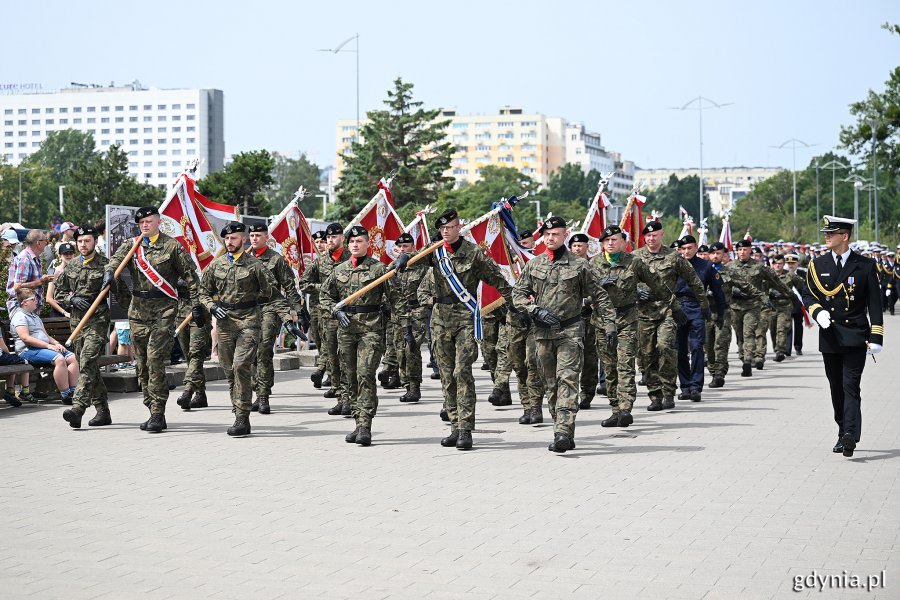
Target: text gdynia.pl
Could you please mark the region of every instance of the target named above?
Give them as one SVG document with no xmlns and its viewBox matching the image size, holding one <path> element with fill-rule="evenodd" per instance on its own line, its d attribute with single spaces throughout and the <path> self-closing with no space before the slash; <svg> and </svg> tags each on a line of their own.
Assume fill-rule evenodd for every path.
<svg viewBox="0 0 900 600">
<path fill-rule="evenodd" d="M 886 579 L 886 573 L 883 569 L 879 574 L 861 576 L 849 573 L 845 570 L 840 574 L 831 574 L 821 575 L 814 570 L 808 575 L 794 575 L 793 580 L 793 592 L 799 592 L 806 589 L 816 589 L 821 592 L 825 589 L 864 589 L 869 592 L 875 589 L 885 589 Z"/>
</svg>

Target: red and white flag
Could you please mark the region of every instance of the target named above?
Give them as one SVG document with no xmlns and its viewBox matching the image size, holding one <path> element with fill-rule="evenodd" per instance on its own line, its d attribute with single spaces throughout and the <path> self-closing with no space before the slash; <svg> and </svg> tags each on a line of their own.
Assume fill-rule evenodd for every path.
<svg viewBox="0 0 900 600">
<path fill-rule="evenodd" d="M 688 235 L 693 235 L 693 227 L 694 223 L 693 218 L 688 214 L 683 221 L 683 227 L 679 236 L 679 240 L 680 239 Z"/>
<path fill-rule="evenodd" d="M 679 205 L 679 218 L 683 220 L 682 221 L 686 220 L 689 216 L 688 212 L 683 206 Z"/>
<path fill-rule="evenodd" d="M 642 210 L 647 198 L 639 194 L 635 191 L 629 199 L 629 201 L 626 205 L 627 211 L 622 220 L 621 225 L 622 230 L 628 235 L 628 243 L 626 249 L 631 252 L 645 245 L 644 236 L 642 232 L 644 225 L 644 220 Z"/>
<path fill-rule="evenodd" d="M 601 187 L 595 196 L 588 210 L 582 230 L 589 238 L 588 245 L 588 256 L 592 257 L 600 253 L 602 248 L 599 239 L 607 225 L 606 220 L 606 210 L 611 204 L 605 192 Z"/>
<path fill-rule="evenodd" d="M 381 179 L 378 185 L 378 191 L 372 199 L 348 225 L 345 230 L 345 234 L 354 225 L 361 225 L 369 231 L 369 255 L 389 266 L 397 256 L 395 248 L 395 241 L 404 230 L 402 222 L 394 209 L 389 180 Z"/>
<path fill-rule="evenodd" d="M 269 225 L 269 247 L 283 256 L 298 278 L 311 265 L 316 255 L 316 251 L 307 219 L 300 209 L 296 197 L 295 197 Z"/>
<path fill-rule="evenodd" d="M 698 246 L 707 245 L 709 244 L 708 239 L 708 227 L 706 221 L 708 220 L 704 219 L 698 229 Z"/>
<path fill-rule="evenodd" d="M 730 224 L 730 220 L 728 215 L 724 215 L 722 219 L 722 230 L 720 235 L 719 242 L 723 244 L 729 253 L 733 251 L 733 245 Z"/>
<path fill-rule="evenodd" d="M 412 236 L 414 241 L 414 247 L 417 251 L 427 247 L 431 244 L 431 238 L 427 226 L 427 215 L 432 211 L 427 207 L 422 211 L 417 211 L 415 219 L 403 230 Z"/>
<path fill-rule="evenodd" d="M 743 239 L 748 240 L 752 242 L 753 240 L 752 236 L 750 232 L 751 227 L 749 226 L 748 225 L 745 235 Z"/>
<path fill-rule="evenodd" d="M 504 276 L 511 285 L 515 285 L 515 279 L 513 267 L 513 261 L 506 244 L 504 233 L 505 229 L 502 218 L 495 213 L 491 218 L 477 225 L 466 233 L 466 239 L 481 247 L 487 254 L 499 267 Z M 489 307 L 493 308 L 502 297 L 494 287 L 482 282 L 479 286 L 479 306 L 483 309 Z"/>
<path fill-rule="evenodd" d="M 214 258 L 224 251 L 224 246 L 201 208 L 201 200 L 209 202 L 196 188 L 195 181 L 186 174 L 182 174 L 178 178 L 159 209 L 161 218 L 160 231 L 178 240 L 189 254 L 199 269 L 203 270 Z"/>
</svg>

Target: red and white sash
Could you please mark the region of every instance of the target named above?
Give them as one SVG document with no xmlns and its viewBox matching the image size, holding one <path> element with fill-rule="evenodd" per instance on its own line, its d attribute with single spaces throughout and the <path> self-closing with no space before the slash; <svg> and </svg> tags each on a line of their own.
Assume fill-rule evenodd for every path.
<svg viewBox="0 0 900 600">
<path fill-rule="evenodd" d="M 140 272 L 160 291 L 172 299 L 177 300 L 178 296 L 177 290 L 159 274 L 145 258 L 143 247 L 141 244 L 135 253 L 136 263 Z"/>
</svg>

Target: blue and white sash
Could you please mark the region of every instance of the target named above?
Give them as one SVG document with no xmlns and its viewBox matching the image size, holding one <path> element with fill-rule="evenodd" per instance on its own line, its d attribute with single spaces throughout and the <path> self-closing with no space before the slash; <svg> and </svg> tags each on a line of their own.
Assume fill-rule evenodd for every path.
<svg viewBox="0 0 900 600">
<path fill-rule="evenodd" d="M 482 319 L 478 300 L 464 287 L 454 269 L 446 248 L 441 245 L 436 251 L 438 258 L 438 264 L 441 272 L 454 294 L 459 300 L 473 314 L 474 326 L 474 338 L 480 343 L 483 339 L 483 334 Z"/>
</svg>

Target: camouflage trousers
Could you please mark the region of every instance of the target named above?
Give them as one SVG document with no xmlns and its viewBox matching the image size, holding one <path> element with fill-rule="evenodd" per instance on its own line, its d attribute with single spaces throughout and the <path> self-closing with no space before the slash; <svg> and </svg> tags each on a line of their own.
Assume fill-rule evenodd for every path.
<svg viewBox="0 0 900 600">
<path fill-rule="evenodd" d="M 315 364 L 315 368 L 321 370 L 326 370 L 326 364 L 324 354 L 322 348 L 322 343 L 323 335 L 322 326 L 324 319 L 317 306 L 309 306 L 310 318 L 310 329 L 309 331 L 311 339 L 315 342 L 317 350 Z"/>
<path fill-rule="evenodd" d="M 345 382 L 342 376 L 340 363 L 338 359 L 338 330 L 339 328 L 337 320 L 329 315 L 327 318 L 323 318 L 320 322 L 320 329 L 322 333 L 322 343 L 320 353 L 324 355 L 326 370 L 330 374 L 332 382 L 332 386 L 342 404 L 350 404 L 350 399 L 345 386 Z"/>
<path fill-rule="evenodd" d="M 384 330 L 371 328 L 363 329 L 351 324 L 351 327 L 338 329 L 338 354 L 341 372 L 352 411 L 357 426 L 370 428 L 377 411 L 378 404 L 376 380 L 376 371 L 384 353 Z"/>
<path fill-rule="evenodd" d="M 550 413 L 554 420 L 554 433 L 563 433 L 574 438 L 575 422 L 578 409 L 580 376 L 584 361 L 584 344 L 583 337 L 578 328 L 572 327 L 570 332 L 564 330 L 554 338 L 536 338 L 537 357 L 546 388 L 549 393 L 548 404 Z"/>
<path fill-rule="evenodd" d="M 252 371 L 256 362 L 261 332 L 259 315 L 255 314 L 243 318 L 239 321 L 229 318 L 218 320 L 218 350 L 220 361 L 228 380 L 231 400 L 236 416 L 250 416 L 252 402 Z"/>
<path fill-rule="evenodd" d="M 523 409 L 540 408 L 543 402 L 544 388 L 543 379 L 537 359 L 537 353 L 533 326 L 526 329 L 507 323 L 506 328 L 506 350 L 502 359 L 498 359 L 498 365 L 495 380 L 495 386 L 508 385 L 512 370 L 516 374 L 519 398 Z"/>
<path fill-rule="evenodd" d="M 493 376 L 497 367 L 498 353 L 497 348 L 500 334 L 501 322 L 500 318 L 491 318 L 483 320 L 483 338 L 481 344 L 481 349 L 484 361 L 489 368 Z"/>
<path fill-rule="evenodd" d="M 74 351 L 80 370 L 76 391 L 73 400 L 73 406 L 83 412 L 92 404 L 98 410 L 108 410 L 108 401 L 107 390 L 102 378 L 98 360 L 102 356 L 106 354 L 105 350 L 108 342 L 109 315 L 107 310 L 107 315 L 95 316 L 88 322 L 74 342 Z"/>
<path fill-rule="evenodd" d="M 767 340 L 767 335 L 769 332 L 769 324 L 774 311 L 767 307 L 765 307 L 760 311 L 757 323 L 755 339 L 755 349 L 753 355 L 754 360 L 765 360 L 768 345 Z"/>
<path fill-rule="evenodd" d="M 636 320 L 631 323 L 618 325 L 618 344 L 616 350 L 611 350 L 606 346 L 605 335 L 601 338 L 597 336 L 595 347 L 596 351 L 600 358 L 606 375 L 607 393 L 613 413 L 617 413 L 623 410 L 631 410 L 636 399 L 635 363 L 637 351 L 637 333 L 638 325 Z"/>
<path fill-rule="evenodd" d="M 426 324 L 424 320 L 412 317 L 408 320 L 415 339 L 415 348 L 411 349 L 403 338 L 403 327 L 397 326 L 394 331 L 393 345 L 398 349 L 400 378 L 402 386 L 407 387 L 412 383 L 422 384 L 422 357 L 421 348 L 426 336 Z"/>
<path fill-rule="evenodd" d="M 387 322 L 386 328 L 384 332 L 384 337 L 385 347 L 383 360 L 384 370 L 389 371 L 397 371 L 399 368 L 399 356 L 398 349 L 393 342 L 395 337 L 396 330 L 400 329 L 399 323 L 396 323 L 392 316 Z"/>
<path fill-rule="evenodd" d="M 260 309 L 260 318 L 259 345 L 256 360 L 253 365 L 251 377 L 251 389 L 255 390 L 257 399 L 269 398 L 274 382 L 274 367 L 273 363 L 275 342 L 281 330 L 282 324 L 281 318 L 274 309 L 265 307 Z"/>
<path fill-rule="evenodd" d="M 776 308 L 772 313 L 769 320 L 769 332 L 773 342 L 773 348 L 775 352 L 781 352 L 785 354 L 789 354 L 791 349 L 792 318 L 791 313 L 792 309 L 792 305 L 782 306 L 776 306 Z"/>
<path fill-rule="evenodd" d="M 144 405 L 148 407 L 152 414 L 164 414 L 169 393 L 169 388 L 165 368 L 170 361 L 174 340 L 175 320 L 177 309 L 177 302 L 167 299 L 144 299 L 135 297 L 131 303 L 129 314 L 132 348 L 135 360 L 138 380 L 142 390 Z"/>
<path fill-rule="evenodd" d="M 475 425 L 475 411 L 476 397 L 474 377 L 472 371 L 472 366 L 478 355 L 478 345 L 474 338 L 474 325 L 471 318 L 461 317 L 446 323 L 433 318 L 431 322 L 433 351 L 441 376 L 441 383 L 445 406 L 449 415 L 452 429 L 473 430 Z"/>
<path fill-rule="evenodd" d="M 675 348 L 675 323 L 668 309 L 662 319 L 639 317 L 638 322 L 638 354 L 643 360 L 642 373 L 647 384 L 649 396 L 652 400 L 674 395 L 676 389 L 677 367 L 677 354 Z M 609 373 L 606 378 L 609 382 Z"/>
<path fill-rule="evenodd" d="M 207 322 L 205 326 L 199 327 L 192 321 L 188 326 L 183 328 L 178 334 L 178 341 L 186 361 L 186 370 L 184 376 L 184 385 L 185 391 L 198 392 L 205 392 L 206 382 L 204 367 L 204 362 L 211 348 L 211 323 Z"/>
<path fill-rule="evenodd" d="M 738 348 L 738 352 L 739 360 L 743 363 L 748 362 L 752 362 L 754 353 L 756 348 L 756 331 L 759 319 L 759 310 L 755 308 L 731 307 L 732 319 L 732 323 Z"/>
<path fill-rule="evenodd" d="M 589 319 L 585 319 L 585 334 L 583 342 L 584 346 L 584 363 L 580 378 L 580 385 L 579 402 L 584 400 L 592 401 L 596 393 L 599 378 L 598 365 L 599 361 L 597 328 Z M 605 346 L 605 335 L 604 338 L 603 336 Z"/>
<path fill-rule="evenodd" d="M 730 347 L 732 331 L 732 309 L 726 309 L 722 329 L 717 328 L 713 320 L 707 321 L 706 326 L 706 341 L 705 345 L 707 369 L 714 376 L 726 377 L 729 369 L 728 356 Z"/>
</svg>

